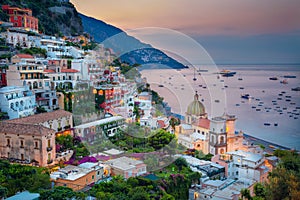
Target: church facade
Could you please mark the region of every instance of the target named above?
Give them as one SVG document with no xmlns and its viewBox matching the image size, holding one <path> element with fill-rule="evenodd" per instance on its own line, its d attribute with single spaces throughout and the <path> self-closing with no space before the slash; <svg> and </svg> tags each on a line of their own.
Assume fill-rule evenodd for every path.
<svg viewBox="0 0 300 200">
<path fill-rule="evenodd" d="M 223 154 L 229 151 L 235 151 L 243 147 L 243 132 L 235 132 L 235 123 L 236 119 L 235 116 L 224 113 L 222 116 L 216 117 L 209 119 L 204 106 L 199 100 L 199 96 L 196 91 L 196 94 L 194 95 L 194 99 L 188 106 L 187 111 L 185 114 L 185 123 L 178 125 L 175 130 L 175 134 L 178 140 L 178 143 L 190 149 L 201 150 L 205 154 L 209 153 L 215 155 L 219 154 Z"/>
</svg>

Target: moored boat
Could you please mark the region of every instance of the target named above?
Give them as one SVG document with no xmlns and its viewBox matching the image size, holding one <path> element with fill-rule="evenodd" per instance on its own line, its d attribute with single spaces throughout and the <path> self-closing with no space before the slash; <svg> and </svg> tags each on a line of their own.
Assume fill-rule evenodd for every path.
<svg viewBox="0 0 300 200">
<path fill-rule="evenodd" d="M 287 78 L 296 78 L 296 76 L 294 75 L 285 75 L 282 77 Z"/>
<path fill-rule="evenodd" d="M 236 72 L 228 70 L 223 70 L 219 73 L 224 77 L 231 77 L 235 75 L 236 73 Z"/>
<path fill-rule="evenodd" d="M 270 77 L 269 80 L 278 80 L 278 78 L 276 77 Z"/>
<path fill-rule="evenodd" d="M 297 87 L 295 88 L 290 89 L 293 91 L 300 91 L 300 87 Z"/>
<path fill-rule="evenodd" d="M 241 98 L 245 99 L 249 99 L 248 100 L 252 98 L 249 94 L 243 94 L 242 93 Z"/>
</svg>

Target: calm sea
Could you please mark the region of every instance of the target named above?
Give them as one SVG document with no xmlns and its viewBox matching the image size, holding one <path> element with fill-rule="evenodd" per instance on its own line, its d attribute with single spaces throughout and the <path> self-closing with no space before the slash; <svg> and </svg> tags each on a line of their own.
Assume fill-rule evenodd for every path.
<svg viewBox="0 0 300 200">
<path fill-rule="evenodd" d="M 180 70 L 162 69 L 142 70 L 141 72 L 150 84 L 151 88 L 159 92 L 159 93 L 171 107 L 173 112 L 184 115 L 188 105 L 193 100 L 193 96 L 196 90 L 200 96 L 200 100 L 204 105 L 209 116 L 212 117 L 212 109 L 218 110 L 221 113 L 226 112 L 234 115 L 238 118 L 236 124 L 236 130 L 241 130 L 250 135 L 292 148 L 300 149 L 300 91 L 291 91 L 291 88 L 300 87 L 300 65 L 217 65 L 219 71 L 224 69 L 237 72 L 233 77 L 224 77 L 220 76 L 216 79 L 217 74 L 210 72 L 201 71 L 201 69 L 209 69 L 209 66 L 197 66 L 196 70 L 192 68 Z M 249 100 L 240 98 L 242 94 L 248 94 L 254 98 Z M 297 78 L 283 78 L 287 75 L 293 75 Z M 208 82 L 215 77 L 216 83 Z M 279 80 L 270 80 L 271 77 L 277 77 Z M 288 83 L 286 85 L 280 82 L 284 80 Z M 216 93 L 220 94 L 218 99 L 216 99 Z M 219 86 L 219 90 L 215 89 Z"/>
</svg>

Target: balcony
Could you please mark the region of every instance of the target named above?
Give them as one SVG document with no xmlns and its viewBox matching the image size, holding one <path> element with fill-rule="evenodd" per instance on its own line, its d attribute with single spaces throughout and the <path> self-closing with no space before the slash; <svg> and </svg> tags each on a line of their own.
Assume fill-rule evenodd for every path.
<svg viewBox="0 0 300 200">
<path fill-rule="evenodd" d="M 63 128 L 66 130 L 70 128 L 70 125 L 68 125 Z"/>
<path fill-rule="evenodd" d="M 47 151 L 52 151 L 52 147 L 47 147 Z"/>
</svg>

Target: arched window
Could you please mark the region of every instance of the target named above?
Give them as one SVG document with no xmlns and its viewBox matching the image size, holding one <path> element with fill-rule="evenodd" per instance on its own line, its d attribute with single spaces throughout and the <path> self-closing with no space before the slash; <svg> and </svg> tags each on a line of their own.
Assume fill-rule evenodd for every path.
<svg viewBox="0 0 300 200">
<path fill-rule="evenodd" d="M 221 144 L 225 142 L 224 140 L 224 136 L 221 136 L 220 138 L 220 142 Z"/>
</svg>

